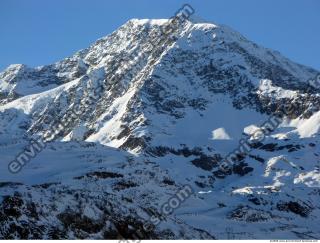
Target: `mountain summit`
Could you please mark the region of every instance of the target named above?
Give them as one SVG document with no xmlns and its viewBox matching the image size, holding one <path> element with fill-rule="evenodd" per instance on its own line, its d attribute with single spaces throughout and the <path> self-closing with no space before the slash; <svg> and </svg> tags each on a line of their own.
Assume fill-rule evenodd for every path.
<svg viewBox="0 0 320 243">
<path fill-rule="evenodd" d="M 32 68 L 25 65 L 11 65 L 0 74 L 0 149 L 1 153 L 0 174 L 0 238 L 128 238 L 164 239 L 173 238 L 196 239 L 300 238 L 318 238 L 320 175 L 319 171 L 320 91 L 307 82 L 320 74 L 317 70 L 292 62 L 277 52 L 257 45 L 229 27 L 206 22 L 196 16 L 176 29 L 176 37 L 159 44 L 160 29 L 169 20 L 132 19 L 112 33 L 70 57 L 51 65 Z M 179 202 L 178 206 L 168 214 L 164 209 L 181 190 L 187 187 L 192 193 Z M 221 165 L 233 151 L 237 151 L 227 171 Z M 19 171 L 12 174 L 7 168 L 13 160 L 21 164 Z M 272 129 L 263 127 L 273 116 L 279 121 Z M 32 142 L 40 138 L 44 143 L 38 154 Z M 264 131 L 263 138 L 255 140 L 256 131 Z M 145 225 L 151 222 L 152 227 L 147 229 Z"/>
</svg>

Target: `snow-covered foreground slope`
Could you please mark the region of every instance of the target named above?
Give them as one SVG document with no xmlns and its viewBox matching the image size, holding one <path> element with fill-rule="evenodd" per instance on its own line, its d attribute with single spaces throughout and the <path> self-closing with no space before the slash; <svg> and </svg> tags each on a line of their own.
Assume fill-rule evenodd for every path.
<svg viewBox="0 0 320 243">
<path fill-rule="evenodd" d="M 114 32 L 71 57 L 49 66 L 30 68 L 23 65 L 12 65 L 0 74 L 0 238 L 129 238 L 240 239 L 319 238 L 320 208 L 320 165 L 319 134 L 320 124 L 319 89 L 310 85 L 308 81 L 319 73 L 315 70 L 292 62 L 277 52 L 258 46 L 228 27 L 188 20 L 177 32 L 178 38 L 158 47 L 154 53 L 148 52 L 148 44 L 157 40 L 157 33 L 167 20 L 133 20 L 129 21 Z M 272 115 L 280 118 L 279 124 L 262 139 L 241 149 L 228 170 L 222 170 L 221 164 L 229 154 L 245 143 Z M 30 140 L 40 138 L 48 142 L 43 150 L 35 155 L 15 174 L 9 172 L 8 165 L 25 149 L 30 150 Z M 165 206 L 184 188 L 192 188 L 191 192 L 168 213 Z M 153 225 L 149 230 L 144 227 L 150 220 Z M 47 138 L 52 131 L 57 131 L 53 137 Z M 109 89 L 100 89 L 106 84 L 110 84 Z"/>
</svg>

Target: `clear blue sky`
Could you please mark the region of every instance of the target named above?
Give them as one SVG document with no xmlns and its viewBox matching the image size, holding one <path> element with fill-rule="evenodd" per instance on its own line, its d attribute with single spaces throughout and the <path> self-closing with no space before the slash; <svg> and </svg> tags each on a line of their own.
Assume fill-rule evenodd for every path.
<svg viewBox="0 0 320 243">
<path fill-rule="evenodd" d="M 228 25 L 240 32 L 250 39 L 264 46 L 277 50 L 294 61 L 313 67 L 320 70 L 320 0 L 314 0 L 180 0 L 160 0 L 156 1 L 146 0 L 86 0 L 0 0 L 0 70 L 13 63 L 22 63 L 33 66 L 49 64 L 71 55 L 78 50 L 87 47 L 97 39 L 110 33 L 131 18 L 167 18 L 172 16 L 183 3 L 188 3 L 194 7 L 197 15 L 207 20 Z"/>
</svg>

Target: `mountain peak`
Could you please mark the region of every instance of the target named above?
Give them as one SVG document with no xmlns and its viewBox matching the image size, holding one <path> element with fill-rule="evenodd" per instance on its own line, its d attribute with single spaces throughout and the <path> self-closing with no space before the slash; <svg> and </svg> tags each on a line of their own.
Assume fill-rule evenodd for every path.
<svg viewBox="0 0 320 243">
<path fill-rule="evenodd" d="M 131 19 L 127 22 L 132 23 L 138 25 L 162 25 L 168 22 L 170 20 L 168 19 L 140 19 L 135 18 Z"/>
<path fill-rule="evenodd" d="M 140 19 L 135 18 L 131 19 L 127 22 L 132 23 L 138 25 L 162 25 L 166 24 L 169 20 L 170 19 Z M 208 24 L 210 25 L 217 26 L 215 23 L 208 21 L 199 16 L 195 15 L 191 15 L 187 20 L 189 23 L 194 24 Z"/>
<path fill-rule="evenodd" d="M 266 238 L 273 232 L 277 238 L 296 238 L 297 232 L 303 237 L 319 238 L 318 222 L 320 217 L 319 191 L 314 190 L 320 187 L 319 162 L 320 102 L 318 90 L 313 93 L 305 89 L 307 78 L 315 76 L 317 72 L 292 62 L 274 51 L 257 45 L 228 28 L 215 25 L 194 15 L 177 32 L 177 38 L 159 42 L 162 36 L 161 28 L 169 19 L 132 19 L 111 34 L 97 41 L 89 47 L 55 64 L 34 68 L 26 68 L 22 65 L 12 65 L 10 70 L 0 74 L 0 202 L 0 238 L 25 238 L 28 232 L 35 232 L 34 238 L 65 238 L 70 235 L 81 239 L 124 234 L 128 236 L 154 218 L 165 219 L 164 224 L 154 225 L 154 232 L 147 232 L 142 238 L 214 238 Z M 194 192 L 189 201 L 182 204 L 179 210 L 164 215 L 162 205 L 170 205 L 182 185 L 188 185 Z M 40 141 L 51 141 L 42 149 L 33 142 Z M 228 168 L 220 166 L 228 160 Z"/>
</svg>

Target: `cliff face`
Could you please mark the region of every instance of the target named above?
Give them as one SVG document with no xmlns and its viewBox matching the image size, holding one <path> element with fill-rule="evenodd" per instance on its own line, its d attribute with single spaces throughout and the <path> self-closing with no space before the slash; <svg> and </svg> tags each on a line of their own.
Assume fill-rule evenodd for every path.
<svg viewBox="0 0 320 243">
<path fill-rule="evenodd" d="M 320 121 L 319 90 L 308 81 L 319 75 L 318 71 L 292 62 L 277 52 L 259 46 L 228 27 L 192 20 L 185 23 L 177 30 L 176 37 L 163 44 L 157 42 L 161 28 L 168 20 L 134 20 L 129 21 L 114 32 L 74 55 L 52 65 L 33 68 L 22 65 L 12 65 L 0 74 L 0 149 L 1 153 L 0 172 L 0 238 L 163 238 L 236 239 L 261 238 L 318 238 L 320 178 L 318 145 Z M 8 171 L 8 164 L 25 149 L 31 154 L 31 159 L 23 165 L 19 173 L 13 174 Z M 162 208 L 186 185 L 193 191 L 179 202 L 179 207 L 168 214 Z M 34 152 L 30 139 L 40 139 L 46 142 L 40 152 Z M 233 158 L 226 171 L 220 166 L 234 150 Z M 278 117 L 272 128 L 265 123 L 273 117 Z M 152 224 L 151 228 L 142 227 L 148 222 Z M 150 52 L 150 42 L 154 48 Z"/>
</svg>

